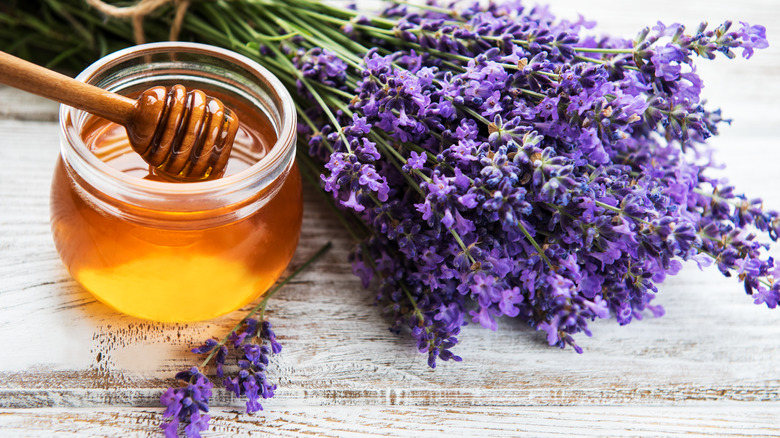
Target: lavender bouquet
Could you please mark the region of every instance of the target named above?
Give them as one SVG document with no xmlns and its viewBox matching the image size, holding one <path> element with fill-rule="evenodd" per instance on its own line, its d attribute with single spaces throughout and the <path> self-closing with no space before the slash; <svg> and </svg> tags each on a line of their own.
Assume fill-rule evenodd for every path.
<svg viewBox="0 0 780 438">
<path fill-rule="evenodd" d="M 693 260 L 702 267 L 713 264 L 727 276 L 736 276 L 755 302 L 774 308 L 780 298 L 773 259 L 760 256 L 766 246 L 757 239 L 758 230 L 777 240 L 778 213 L 762 210 L 761 201 L 747 198 L 706 174 L 713 161 L 705 142 L 724 120 L 700 101 L 701 81 L 692 65 L 694 57 L 734 56 L 737 49 L 746 58 L 767 45 L 764 27 L 727 22 L 710 30 L 706 23 L 691 33 L 678 23 L 643 29 L 634 40 L 592 36 L 593 22 L 557 20 L 545 7 L 525 8 L 518 2 L 411 6 L 400 1 L 376 16 L 304 0 L 270 1 L 212 7 L 212 22 L 191 21 L 205 29 L 232 23 L 213 42 L 247 41 L 245 52 L 263 60 L 296 88 L 302 122 L 299 129 L 311 171 L 319 173 L 323 162 L 322 186 L 343 210 L 357 241 L 352 258 L 353 270 L 368 288 L 375 281 L 379 299 L 395 317 L 394 330 L 408 329 L 433 368 L 438 360 L 461 360 L 452 352 L 461 326 L 470 321 L 495 331 L 500 316 L 519 318 L 546 335 L 549 345 L 579 349 L 574 338 L 580 331 L 589 336 L 588 321 L 614 316 L 621 326 L 649 312 L 660 317 L 664 309 L 652 304 L 659 282 L 681 270 L 682 261 Z"/>
<path fill-rule="evenodd" d="M 768 44 L 763 26 L 727 22 L 713 28 L 705 23 L 691 31 L 678 24 L 645 27 L 633 40 L 596 35 L 593 22 L 559 20 L 545 7 L 526 8 L 518 1 L 412 5 L 397 1 L 377 15 L 309 0 L 245 0 L 228 2 L 194 2 L 186 9 L 165 6 L 146 16 L 142 32 L 150 39 L 167 39 L 170 20 L 183 30 L 179 37 L 223 46 L 254 58 L 274 72 L 294 93 L 299 115 L 299 158 L 304 175 L 325 191 L 356 243 L 351 258 L 353 270 L 393 317 L 393 331 L 410 333 L 432 368 L 439 359 L 461 361 L 453 352 L 461 326 L 471 322 L 496 331 L 500 317 L 519 318 L 544 335 L 549 345 L 581 351 L 574 336 L 589 333 L 588 322 L 613 316 L 622 326 L 649 313 L 661 317 L 664 309 L 652 303 L 660 282 L 679 271 L 683 261 L 694 260 L 701 268 L 714 264 L 726 277 L 736 276 L 753 302 L 774 308 L 780 299 L 777 268 L 759 234 L 777 241 L 780 216 L 708 174 L 714 160 L 705 139 L 717 133 L 722 114 L 700 100 L 702 82 L 693 65 L 694 58 L 749 57 Z M 212 340 L 192 351 L 208 355 L 201 369 L 213 358 L 229 390 L 248 397 L 247 410 L 260 410 L 258 400 L 274 394 L 263 373 L 271 350 L 281 349 L 268 324 L 249 318 L 220 343 Z M 165 432 L 175 437 L 179 420 L 190 423 L 185 432 L 192 437 L 207 429 L 211 383 L 196 367 L 178 376 L 186 385 L 162 396 L 172 420 Z M 135 30 L 124 20 L 100 19 L 75 0 L 60 0 L 51 13 L 68 14 L 70 23 L 83 20 L 84 34 L 100 36 L 95 51 L 127 44 Z M 221 372 L 230 348 L 237 353 L 238 374 L 232 378 Z M 58 53 L 71 37 L 65 33 L 50 49 Z"/>
</svg>

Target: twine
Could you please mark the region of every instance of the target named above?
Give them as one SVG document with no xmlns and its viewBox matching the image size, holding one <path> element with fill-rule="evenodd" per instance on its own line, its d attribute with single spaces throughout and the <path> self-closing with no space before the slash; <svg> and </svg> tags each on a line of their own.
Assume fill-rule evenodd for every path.
<svg viewBox="0 0 780 438">
<path fill-rule="evenodd" d="M 95 8 L 105 15 L 115 18 L 131 18 L 134 32 L 134 37 L 136 44 L 143 44 L 145 40 L 143 29 L 143 21 L 145 16 L 153 12 L 159 8 L 173 2 L 175 8 L 175 16 L 169 34 L 169 40 L 176 41 L 183 25 L 183 20 L 191 0 L 140 0 L 136 5 L 125 7 L 119 7 L 108 4 L 100 0 L 85 0 L 89 5 Z"/>
</svg>

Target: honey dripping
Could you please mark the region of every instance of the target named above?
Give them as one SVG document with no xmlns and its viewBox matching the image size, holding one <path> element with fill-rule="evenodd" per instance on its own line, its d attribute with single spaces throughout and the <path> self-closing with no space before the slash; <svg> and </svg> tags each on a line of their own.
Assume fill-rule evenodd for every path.
<svg viewBox="0 0 780 438">
<path fill-rule="evenodd" d="M 276 193 L 257 210 L 246 217 L 211 227 L 189 229 L 161 227 L 127 219 L 89 201 L 69 179 L 61 159 L 55 170 L 52 195 L 52 220 L 55 240 L 62 258 L 74 278 L 103 302 L 134 316 L 160 321 L 189 321 L 206 319 L 227 313 L 251 301 L 270 287 L 283 272 L 297 245 L 302 214 L 300 178 L 296 164 Z M 153 169 L 131 148 L 125 129 L 120 125 L 92 116 L 83 126 L 81 137 L 96 156 L 113 168 L 135 178 L 177 184 L 191 183 L 169 181 Z M 215 95 L 237 113 L 241 124 L 222 177 L 233 175 L 250 167 L 264 157 L 276 141 L 276 134 L 271 123 L 266 117 L 227 95 Z"/>
</svg>

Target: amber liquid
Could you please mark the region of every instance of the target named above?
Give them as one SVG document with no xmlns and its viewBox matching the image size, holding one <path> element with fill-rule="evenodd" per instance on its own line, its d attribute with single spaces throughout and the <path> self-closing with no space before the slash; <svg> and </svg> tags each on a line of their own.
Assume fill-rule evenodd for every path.
<svg viewBox="0 0 780 438">
<path fill-rule="evenodd" d="M 298 241 L 302 216 L 301 182 L 296 164 L 274 196 L 249 216 L 212 227 L 162 227 L 128 219 L 98 206 L 73 182 L 60 158 L 55 170 L 51 199 L 53 236 L 60 256 L 74 278 L 102 302 L 124 313 L 155 321 L 190 321 L 208 319 L 230 312 L 255 299 L 276 281 L 291 259 Z M 123 127 L 93 116 L 84 126 L 82 137 L 95 155 L 111 166 L 134 177 L 162 181 L 132 150 Z M 237 113 L 242 124 L 224 175 L 231 175 L 246 169 L 265 155 L 277 139 L 270 121 L 228 96 L 217 96 Z"/>
</svg>

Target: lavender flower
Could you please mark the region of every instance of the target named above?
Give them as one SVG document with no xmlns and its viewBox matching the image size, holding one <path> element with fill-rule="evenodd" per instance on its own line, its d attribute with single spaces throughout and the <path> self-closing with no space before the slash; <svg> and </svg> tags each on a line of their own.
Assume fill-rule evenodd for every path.
<svg viewBox="0 0 780 438">
<path fill-rule="evenodd" d="M 758 25 L 754 25 L 752 26 L 745 22 L 741 22 L 742 28 L 739 32 L 739 37 L 742 41 L 742 45 L 743 51 L 742 56 L 748 60 L 753 54 L 755 49 L 763 49 L 768 47 L 768 42 L 766 38 L 766 30 L 764 26 Z"/>
<path fill-rule="evenodd" d="M 263 409 L 258 400 L 273 397 L 276 385 L 268 382 L 265 373 L 272 350 L 276 353 L 280 352 L 282 347 L 276 340 L 270 323 L 265 321 L 258 325 L 258 321 L 250 318 L 246 320 L 245 325 L 242 331 L 232 333 L 229 342 L 238 354 L 238 362 L 239 370 L 238 374 L 231 378 L 225 378 L 223 382 L 226 388 L 238 397 L 244 396 L 248 399 L 246 403 L 247 413 L 252 413 Z M 270 341 L 271 349 L 266 346 L 251 342 L 255 338 Z"/>
<path fill-rule="evenodd" d="M 221 378 L 226 389 L 232 392 L 238 397 L 247 396 L 247 413 L 252 413 L 263 409 L 258 400 L 273 397 L 276 386 L 267 381 L 265 373 L 271 353 L 276 354 L 281 353 L 282 347 L 277 341 L 270 322 L 266 321 L 261 322 L 253 318 L 246 318 L 237 329 L 231 332 L 223 342 L 219 343 L 213 339 L 208 339 L 204 345 L 195 348 L 191 351 L 198 354 L 208 354 L 207 363 L 213 356 L 217 367 L 216 375 Z M 238 373 L 232 376 L 225 376 L 223 368 L 226 360 L 232 352 L 234 356 L 239 369 Z M 263 345 L 263 341 L 268 341 L 270 346 Z"/>
<path fill-rule="evenodd" d="M 178 427 L 180 423 L 188 423 L 184 430 L 187 437 L 195 438 L 201 436 L 200 432 L 208 430 L 209 415 L 205 413 L 209 410 L 208 404 L 212 394 L 211 390 L 213 383 L 194 366 L 188 371 L 181 372 L 176 375 L 176 379 L 187 385 L 179 388 L 169 388 L 160 398 L 161 403 L 167 408 L 163 416 L 167 418 L 172 418 L 170 422 L 161 425 L 166 437 L 173 438 L 178 437 Z"/>
</svg>

